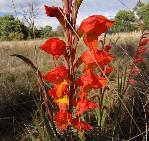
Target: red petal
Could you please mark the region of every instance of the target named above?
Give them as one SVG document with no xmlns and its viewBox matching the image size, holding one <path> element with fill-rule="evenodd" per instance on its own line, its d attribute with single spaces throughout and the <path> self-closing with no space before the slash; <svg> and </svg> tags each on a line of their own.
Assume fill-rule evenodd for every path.
<svg viewBox="0 0 149 141">
<path fill-rule="evenodd" d="M 131 75 L 135 75 L 140 71 L 138 67 L 134 66 L 133 66 L 131 70 Z"/>
<path fill-rule="evenodd" d="M 79 119 L 75 118 L 76 119 L 72 119 L 71 122 L 71 123 L 74 127 L 75 128 L 78 130 L 91 130 L 92 128 L 89 124 L 83 121 L 79 121 Z"/>
<path fill-rule="evenodd" d="M 52 17 L 56 17 L 62 25 L 64 28 L 64 22 L 65 24 L 64 20 L 63 11 L 60 7 L 50 7 L 45 5 L 44 8 L 45 6 L 46 15 Z"/>
<path fill-rule="evenodd" d="M 83 114 L 85 112 L 89 110 L 89 109 L 93 109 L 97 108 L 97 106 L 96 102 L 92 102 L 86 99 L 78 99 L 76 105 L 77 103 L 76 109 L 76 113 L 78 116 Z"/>
<path fill-rule="evenodd" d="M 136 55 L 140 55 L 145 53 L 146 51 L 146 50 L 145 46 L 140 46 L 138 50 L 136 51 Z"/>
<path fill-rule="evenodd" d="M 145 38 L 146 39 L 142 39 L 140 45 L 141 46 L 143 46 L 147 45 L 148 41 L 149 43 L 149 39 Z"/>
<path fill-rule="evenodd" d="M 107 44 L 104 48 L 105 51 L 109 52 L 111 50 L 112 46 L 108 45 Z"/>
<path fill-rule="evenodd" d="M 113 68 L 109 66 L 105 68 L 104 73 L 105 75 L 109 75 L 113 70 Z"/>
<path fill-rule="evenodd" d="M 65 81 L 60 84 L 56 84 L 53 89 L 49 90 L 48 92 L 49 96 L 50 96 L 54 99 L 59 98 L 63 95 L 68 93 L 67 89 L 68 87 L 68 83 Z"/>
<path fill-rule="evenodd" d="M 87 73 L 79 78 L 77 82 L 77 84 L 87 90 L 92 88 L 96 89 L 104 87 L 107 83 L 108 82 L 106 78 L 100 77 L 96 75 L 94 75 L 94 74 L 90 72 L 91 73 Z"/>
<path fill-rule="evenodd" d="M 65 80 L 67 80 L 67 70 L 64 66 L 61 66 L 57 67 L 50 71 L 42 77 L 44 78 L 44 79 L 50 82 L 55 84 L 59 84 L 63 82 Z"/>
<path fill-rule="evenodd" d="M 82 32 L 84 34 L 93 35 L 98 36 L 107 31 L 109 27 L 110 29 L 111 25 L 112 27 L 113 21 L 108 20 L 107 18 L 101 15 L 94 15 L 92 16 L 91 16 L 84 20 L 83 21 L 81 24 L 79 30 L 80 28 L 80 32 Z"/>
<path fill-rule="evenodd" d="M 99 65 L 99 66 L 103 66 L 106 65 L 115 59 L 114 56 L 113 56 L 109 54 L 108 53 L 108 52 L 101 50 L 99 50 L 97 51 L 95 57 L 96 55 L 96 59 Z"/>
<path fill-rule="evenodd" d="M 140 57 L 135 57 L 134 62 L 137 63 L 144 62 L 144 58 Z"/>
<path fill-rule="evenodd" d="M 106 52 L 102 50 L 97 50 L 97 52 L 95 54 L 90 51 L 87 51 L 82 54 L 81 58 L 82 62 L 83 62 L 87 65 L 93 66 L 97 66 L 97 62 L 99 66 L 109 65 L 107 64 L 114 60 L 114 57 Z"/>
<path fill-rule="evenodd" d="M 71 121 L 71 116 L 68 112 L 64 111 L 60 111 L 56 113 L 58 114 L 55 116 L 56 123 L 58 128 L 63 132 L 66 130 L 69 124 L 70 119 Z"/>
<path fill-rule="evenodd" d="M 50 38 L 52 39 L 48 39 L 40 48 L 41 49 L 57 58 L 61 55 L 63 55 L 65 53 L 66 49 L 66 45 L 64 41 L 57 38 Z"/>
<path fill-rule="evenodd" d="M 98 48 L 98 36 L 90 36 L 84 35 L 83 39 L 85 44 L 94 52 L 96 52 Z"/>
</svg>

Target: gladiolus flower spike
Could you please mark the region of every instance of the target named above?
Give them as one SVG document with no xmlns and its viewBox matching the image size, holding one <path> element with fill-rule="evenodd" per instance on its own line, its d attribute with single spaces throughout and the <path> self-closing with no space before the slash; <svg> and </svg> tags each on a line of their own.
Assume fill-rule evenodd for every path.
<svg viewBox="0 0 149 141">
<path fill-rule="evenodd" d="M 57 66 L 53 69 L 42 75 L 43 79 L 44 80 L 52 84 L 52 88 L 48 89 L 48 96 L 52 101 L 53 105 L 55 105 L 57 110 L 51 112 L 54 112 L 54 119 L 57 127 L 63 134 L 67 129 L 69 125 L 76 129 L 80 131 L 89 130 L 94 128 L 81 118 L 86 112 L 99 108 L 99 104 L 94 101 L 90 100 L 88 96 L 90 90 L 95 89 L 103 89 L 107 86 L 108 82 L 107 78 L 114 68 L 109 64 L 114 60 L 114 56 L 110 54 L 111 46 L 109 45 L 104 45 L 104 48 L 99 48 L 99 43 L 98 39 L 101 34 L 106 32 L 113 24 L 114 22 L 101 15 L 95 15 L 91 16 L 84 20 L 82 22 L 79 28 L 79 32 L 80 36 L 84 36 L 83 37 L 84 42 L 90 50 L 85 51 L 82 55 L 76 58 L 76 48 L 73 44 L 76 37 L 67 25 L 67 23 L 71 14 L 70 10 L 64 6 L 67 9 L 63 9 L 59 7 L 50 7 L 45 5 L 46 16 L 57 18 L 67 32 L 67 34 L 65 34 L 67 41 L 57 38 L 50 38 L 39 48 L 51 55 L 56 59 L 63 55 L 66 63 L 60 66 Z M 84 65 L 83 75 L 81 74 L 76 80 L 74 76 L 77 72 L 76 72 L 75 66 L 79 67 L 80 63 Z M 94 69 L 99 68 L 97 67 L 101 67 L 102 73 L 97 74 L 95 73 Z M 78 60 L 79 64 L 75 65 L 75 60 Z M 71 25 L 76 30 L 75 23 Z M 104 73 L 107 77 L 101 74 Z M 144 51 L 140 50 L 139 53 Z"/>
</svg>

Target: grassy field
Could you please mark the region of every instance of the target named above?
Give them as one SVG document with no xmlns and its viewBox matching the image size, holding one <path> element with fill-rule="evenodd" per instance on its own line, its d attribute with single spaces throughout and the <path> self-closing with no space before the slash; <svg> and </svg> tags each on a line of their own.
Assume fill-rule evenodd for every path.
<svg viewBox="0 0 149 141">
<path fill-rule="evenodd" d="M 31 113 L 33 113 L 34 108 L 34 104 L 33 95 L 38 92 L 38 85 L 35 77 L 33 72 L 30 67 L 28 67 L 25 63 L 18 59 L 9 55 L 16 54 L 20 54 L 29 58 L 35 63 L 37 59 L 39 68 L 43 73 L 53 67 L 54 65 L 52 58 L 48 55 L 38 49 L 40 45 L 44 43 L 45 40 L 31 40 L 29 41 L 20 41 L 0 42 L 0 114 L 0 140 L 4 139 L 4 136 L 6 141 L 13 136 L 14 140 L 23 133 L 24 127 L 24 123 L 26 124 L 30 121 L 31 117 Z M 138 44 L 141 34 L 133 32 L 134 33 L 123 33 L 112 35 L 107 36 L 108 41 L 113 45 L 113 53 L 117 55 L 120 59 L 123 58 L 123 59 L 129 57 L 126 55 L 132 56 Z M 83 51 L 85 47 L 80 42 L 78 53 Z M 61 58 L 56 64 L 63 64 L 63 60 Z M 114 64 L 115 65 L 119 64 L 116 61 Z M 115 100 L 113 99 L 111 103 Z"/>
</svg>

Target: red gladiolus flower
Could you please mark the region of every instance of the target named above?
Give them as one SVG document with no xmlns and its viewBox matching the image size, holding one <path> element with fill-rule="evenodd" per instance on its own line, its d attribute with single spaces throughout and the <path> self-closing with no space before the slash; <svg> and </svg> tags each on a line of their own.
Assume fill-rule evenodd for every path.
<svg viewBox="0 0 149 141">
<path fill-rule="evenodd" d="M 141 40 L 140 46 L 144 46 L 148 44 L 147 43 L 149 42 L 149 39 L 145 38 Z"/>
<path fill-rule="evenodd" d="M 50 71 L 42 77 L 44 78 L 44 79 L 50 82 L 55 84 L 59 84 L 63 82 L 65 81 L 63 80 L 67 80 L 67 70 L 64 66 L 60 66 L 58 67 L 57 67 Z"/>
<path fill-rule="evenodd" d="M 46 11 L 46 15 L 52 17 L 56 17 L 58 20 L 63 26 L 64 28 L 64 22 L 65 24 L 64 20 L 63 11 L 60 7 L 51 7 L 44 5 L 46 6 L 44 6 Z"/>
<path fill-rule="evenodd" d="M 87 99 L 78 99 L 76 103 L 76 113 L 78 116 L 83 114 L 85 112 L 89 110 L 89 109 L 93 109 L 97 108 L 97 106 L 96 102 L 92 102 Z"/>
<path fill-rule="evenodd" d="M 40 48 L 46 52 L 53 55 L 55 58 L 58 58 L 59 56 L 64 54 L 66 50 L 66 45 L 64 41 L 57 38 L 50 38 L 52 39 L 48 39 Z"/>
<path fill-rule="evenodd" d="M 82 54 L 81 58 L 82 62 L 83 62 L 87 65 L 92 66 L 97 66 L 96 62 L 97 63 L 98 63 L 99 66 L 104 66 L 108 64 L 109 63 L 114 60 L 114 57 L 106 52 L 102 50 L 97 50 L 97 52 L 95 54 L 90 51 L 87 51 Z"/>
<path fill-rule="evenodd" d="M 88 70 L 86 74 L 82 76 L 78 79 L 77 84 L 82 87 L 86 90 L 93 88 L 96 89 L 101 88 L 107 84 L 108 82 L 109 81 L 105 78 L 97 76 L 90 72 L 90 70 Z"/>
<path fill-rule="evenodd" d="M 108 30 L 108 28 L 110 28 L 113 24 L 114 21 L 111 21 L 109 20 L 105 17 L 101 15 L 94 15 L 92 16 L 91 16 L 84 20 L 83 21 L 80 26 L 80 28 L 79 28 L 81 33 L 83 34 L 90 35 L 90 36 L 93 35 L 99 36 L 100 35 Z"/>
<path fill-rule="evenodd" d="M 89 124 L 83 121 L 78 120 L 80 119 L 74 118 L 76 119 L 73 119 L 70 121 L 71 123 L 74 127 L 75 128 L 78 130 L 91 130 L 92 128 Z"/>
<path fill-rule="evenodd" d="M 97 51 L 98 47 L 98 36 L 92 36 L 92 38 L 90 37 L 89 39 L 87 35 L 84 35 L 84 39 L 83 37 L 84 42 L 90 49 L 92 51 L 95 53 Z"/>
<path fill-rule="evenodd" d="M 136 52 L 136 55 L 140 55 L 145 53 L 146 51 L 146 50 L 145 46 L 140 46 Z"/>
<path fill-rule="evenodd" d="M 87 46 L 88 46 L 92 49 L 96 51 L 97 49 L 97 43 L 93 48 L 92 44 L 94 43 L 91 43 L 95 41 L 93 40 L 98 40 L 98 36 L 105 32 L 112 26 L 114 21 L 111 21 L 109 20 L 105 17 L 101 15 L 94 15 L 92 16 L 91 16 L 84 20 L 83 21 L 80 26 L 79 29 L 80 32 L 85 35 L 84 38 L 84 40 Z"/>
<path fill-rule="evenodd" d="M 140 71 L 138 67 L 134 66 L 133 66 L 131 70 L 131 75 L 135 75 Z"/>
<path fill-rule="evenodd" d="M 111 50 L 112 46 L 108 45 L 107 44 L 104 48 L 104 51 L 109 52 Z"/>
<path fill-rule="evenodd" d="M 106 67 L 104 71 L 103 71 L 105 75 L 109 75 L 113 70 L 114 69 L 110 66 L 109 66 L 107 67 Z"/>
<path fill-rule="evenodd" d="M 57 114 L 55 118 L 56 122 L 57 125 L 59 129 L 63 132 L 67 129 L 68 125 L 70 124 L 71 116 L 68 112 L 64 111 L 61 111 L 57 112 Z"/>
<path fill-rule="evenodd" d="M 144 62 L 144 58 L 140 57 L 136 56 L 138 57 L 135 57 L 134 62 L 137 63 Z"/>
<path fill-rule="evenodd" d="M 66 80 L 60 84 L 55 84 L 54 88 L 48 91 L 49 96 L 51 96 L 51 98 L 55 99 L 59 98 L 63 95 L 68 93 L 67 89 L 68 85 L 68 83 Z"/>
</svg>

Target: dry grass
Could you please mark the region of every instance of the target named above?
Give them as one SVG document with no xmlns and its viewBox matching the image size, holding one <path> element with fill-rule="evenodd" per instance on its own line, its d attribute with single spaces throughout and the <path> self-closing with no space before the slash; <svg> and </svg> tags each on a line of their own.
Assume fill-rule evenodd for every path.
<svg viewBox="0 0 149 141">
<path fill-rule="evenodd" d="M 31 98 L 32 96 L 30 95 L 38 92 L 38 87 L 33 72 L 30 67 L 29 67 L 22 61 L 14 57 L 9 56 L 12 54 L 20 54 L 29 58 L 35 63 L 36 61 L 36 53 L 37 55 L 37 60 L 39 68 L 42 72 L 44 72 L 48 70 L 54 66 L 54 64 L 52 58 L 47 54 L 46 54 L 40 50 L 39 51 L 39 46 L 44 43 L 45 40 L 32 40 L 28 41 L 18 41 L 4 42 L 0 42 L 0 59 L 1 57 L 0 64 L 0 112 L 5 111 L 2 116 L 0 114 L 0 118 L 2 118 L 6 116 L 10 116 L 14 115 L 9 113 L 10 110 L 6 111 L 6 109 L 11 109 L 9 108 L 17 105 L 21 106 L 23 102 L 27 103 L 33 100 Z M 130 56 L 133 54 L 138 44 L 141 34 L 142 33 L 138 33 L 134 32 L 132 33 L 123 33 L 112 35 L 107 36 L 108 41 L 112 40 L 111 41 L 112 46 L 113 44 L 113 51 L 117 56 L 121 57 L 124 53 L 122 49 L 126 50 Z M 78 48 L 78 56 L 84 49 L 84 45 L 80 44 Z M 60 59 L 57 64 L 62 64 L 64 60 Z M 4 123 L 3 120 L 0 120 L 0 124 Z M 3 132 L 2 133 L 0 128 L 0 137 Z M 11 123 L 12 125 L 12 120 L 8 121 Z M 3 125 L 6 126 L 6 124 Z M 7 120 L 6 123 L 8 122 Z"/>
<path fill-rule="evenodd" d="M 29 58 L 35 63 L 36 61 L 36 55 L 35 55 L 37 52 L 38 65 L 40 70 L 44 72 L 45 71 L 46 71 L 54 66 L 52 58 L 47 54 L 38 49 L 40 45 L 44 43 L 45 40 L 38 40 L 32 41 L 34 40 L 31 40 L 27 41 L 16 41 L 4 42 L 0 42 L 0 59 L 1 57 L 0 64 L 0 78 L 1 86 L 7 83 L 12 83 L 10 84 L 12 88 L 17 85 L 24 87 L 32 87 L 30 86 L 29 85 L 29 81 L 32 81 L 31 78 L 34 77 L 31 68 L 30 68 L 22 61 L 14 57 L 9 56 L 12 54 L 20 54 Z M 122 53 L 122 47 L 126 50 L 128 50 L 129 54 L 132 54 L 138 43 L 141 34 L 139 33 L 134 32 L 132 33 L 124 33 L 107 36 L 107 39 L 112 41 L 113 47 L 113 52 L 118 55 Z M 84 48 L 82 44 L 78 46 L 78 54 L 84 50 Z M 7 92 L 10 96 L 7 86 L 6 88 L 2 88 L 2 89 L 6 89 L 5 95 Z M 0 98 L 0 103 L 5 101 Z M 58 61 L 59 64 L 63 63 L 62 61 Z M 37 48 L 35 51 L 35 47 Z M 3 93 L 2 90 L 1 93 Z"/>
</svg>

